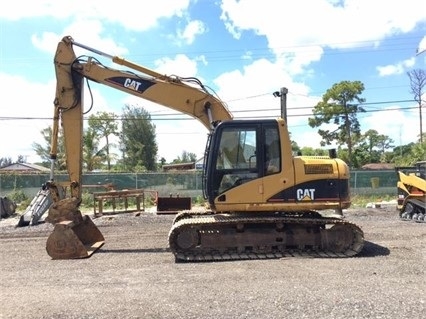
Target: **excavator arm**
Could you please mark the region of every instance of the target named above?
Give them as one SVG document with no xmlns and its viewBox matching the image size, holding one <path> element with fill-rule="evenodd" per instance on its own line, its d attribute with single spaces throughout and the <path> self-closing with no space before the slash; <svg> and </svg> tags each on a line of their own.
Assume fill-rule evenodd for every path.
<svg viewBox="0 0 426 319">
<path fill-rule="evenodd" d="M 53 125 L 50 155 L 52 163 L 50 180 L 47 184 L 53 201 L 46 220 L 55 225 L 55 230 L 48 239 L 47 250 L 53 259 L 87 257 L 97 248 L 101 246 L 104 240 L 101 234 L 87 216 L 83 217 L 78 208 L 81 201 L 82 158 L 83 138 L 84 80 L 87 79 L 142 98 L 191 116 L 201 122 L 208 130 L 212 130 L 218 122 L 233 119 L 231 114 L 224 103 L 208 92 L 207 88 L 197 78 L 191 77 L 186 78 L 164 75 L 116 56 L 113 56 L 74 41 L 71 36 L 66 36 L 58 44 L 54 59 L 54 63 L 57 82 L 54 103 Z M 60 124 L 62 126 L 64 142 L 66 166 L 68 171 L 69 181 L 60 185 L 54 181 L 54 168 L 58 153 L 58 140 Z M 90 56 L 75 56 L 74 45 L 109 59 L 116 64 L 122 65 L 130 69 L 125 71 L 111 68 L 101 64 L 97 58 Z M 70 197 L 63 196 L 64 190 L 69 188 Z M 97 234 L 92 237 L 88 234 Z M 75 251 L 80 251 L 76 256 Z M 59 251 L 58 246 L 63 247 Z"/>
</svg>

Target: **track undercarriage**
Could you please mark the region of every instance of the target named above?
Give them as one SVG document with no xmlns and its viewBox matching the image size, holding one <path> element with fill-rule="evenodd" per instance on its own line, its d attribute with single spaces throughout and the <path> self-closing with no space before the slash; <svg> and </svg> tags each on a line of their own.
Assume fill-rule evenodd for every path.
<svg viewBox="0 0 426 319">
<path fill-rule="evenodd" d="M 364 243 L 363 232 L 358 226 L 340 218 L 329 218 L 323 217 L 317 212 L 309 211 L 296 214 L 276 213 L 252 213 L 222 214 L 187 212 L 177 215 L 169 234 L 169 244 L 177 262 L 194 261 L 210 261 L 254 259 L 270 259 L 286 257 L 318 257 L 322 258 L 347 257 L 355 256 L 362 250 Z"/>
<path fill-rule="evenodd" d="M 414 198 L 408 199 L 401 210 L 400 216 L 400 220 L 401 219 L 405 221 L 411 221 L 419 223 L 426 223 L 426 210 L 425 205 L 426 201 L 424 196 L 420 197 L 419 195 L 419 199 Z"/>
</svg>

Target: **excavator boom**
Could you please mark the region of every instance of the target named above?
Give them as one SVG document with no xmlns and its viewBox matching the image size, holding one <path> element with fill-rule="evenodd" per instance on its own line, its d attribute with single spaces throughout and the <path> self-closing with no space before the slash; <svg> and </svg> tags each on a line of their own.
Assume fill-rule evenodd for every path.
<svg viewBox="0 0 426 319">
<path fill-rule="evenodd" d="M 142 98 L 188 115 L 200 121 L 208 130 L 212 130 L 212 123 L 218 121 L 231 120 L 233 117 L 224 103 L 208 92 L 206 87 L 197 78 L 191 77 L 166 76 L 116 56 L 112 56 L 76 42 L 70 37 L 66 37 L 59 43 L 55 61 L 57 75 L 62 70 L 67 73 L 70 82 L 72 71 L 80 76 Z M 78 46 L 111 59 L 114 63 L 125 66 L 140 73 L 112 69 L 103 65 L 96 59 L 92 57 L 75 57 L 73 46 Z M 62 94 L 60 92 L 66 92 L 70 87 L 58 87 L 59 99 Z M 72 101 L 66 103 L 66 107 L 73 105 Z M 66 83 L 61 81 L 57 83 Z"/>
</svg>

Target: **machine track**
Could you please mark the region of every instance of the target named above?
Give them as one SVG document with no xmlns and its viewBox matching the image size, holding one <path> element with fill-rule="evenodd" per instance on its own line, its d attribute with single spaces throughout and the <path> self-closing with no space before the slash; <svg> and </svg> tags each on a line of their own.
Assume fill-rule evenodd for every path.
<svg viewBox="0 0 426 319">
<path fill-rule="evenodd" d="M 302 212 L 297 215 L 284 213 L 234 214 L 220 214 L 192 212 L 186 212 L 177 216 L 169 234 L 169 244 L 177 262 L 214 261 L 255 259 L 273 259 L 287 257 L 345 258 L 355 256 L 362 250 L 364 243 L 363 231 L 354 224 L 339 218 L 326 218 L 315 212 Z"/>
<path fill-rule="evenodd" d="M 425 202 L 426 202 L 423 197 L 423 200 L 413 199 L 408 200 L 401 212 L 400 214 L 400 218 L 401 220 L 414 222 L 421 223 L 426 223 L 426 213 Z"/>
</svg>

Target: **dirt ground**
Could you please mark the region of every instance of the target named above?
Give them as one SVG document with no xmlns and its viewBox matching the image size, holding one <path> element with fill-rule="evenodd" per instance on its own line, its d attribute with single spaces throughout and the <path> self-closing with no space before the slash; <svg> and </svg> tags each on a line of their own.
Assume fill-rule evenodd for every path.
<svg viewBox="0 0 426 319">
<path fill-rule="evenodd" d="M 89 258 L 77 260 L 51 260 L 45 251 L 46 239 L 54 227 L 48 223 L 30 227 L 16 228 L 17 219 L 4 219 L 0 221 L 0 319 L 13 318 L 257 318 L 424 318 L 426 311 L 426 278 L 425 274 L 426 240 L 426 224 L 412 223 L 400 221 L 394 207 L 378 208 L 350 209 L 345 214 L 347 219 L 359 225 L 364 231 L 366 243 L 360 255 L 353 258 L 341 259 L 286 258 L 274 260 L 258 260 L 200 263 L 175 263 L 173 256 L 168 249 L 167 236 L 174 216 L 143 213 L 137 217 L 130 213 L 125 213 L 93 219 L 106 238 L 106 244 Z"/>
</svg>

